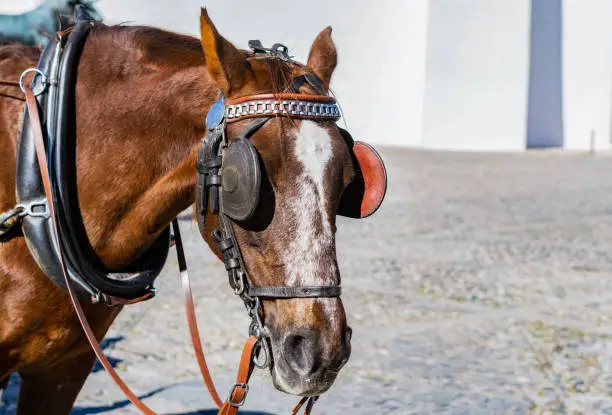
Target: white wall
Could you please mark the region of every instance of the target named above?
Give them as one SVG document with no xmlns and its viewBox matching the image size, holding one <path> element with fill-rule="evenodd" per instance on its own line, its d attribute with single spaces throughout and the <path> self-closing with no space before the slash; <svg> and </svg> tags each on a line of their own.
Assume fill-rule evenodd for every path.
<svg viewBox="0 0 612 415">
<path fill-rule="evenodd" d="M 240 47 L 246 48 L 249 39 L 260 39 L 267 47 L 277 42 L 287 45 L 298 60 L 305 61 L 312 43 L 317 34 L 329 24 L 333 27 L 333 38 L 338 48 L 339 64 L 331 85 L 345 114 L 345 120 L 355 138 L 375 143 L 403 145 L 416 145 L 421 144 L 422 108 L 427 0 L 389 0 L 385 1 L 367 0 L 352 3 L 323 0 L 297 1 L 262 0 L 254 1 L 226 0 L 183 0 L 179 2 L 144 0 L 106 0 L 96 3 L 108 23 L 128 21 L 137 24 L 149 24 L 198 36 L 200 7 L 205 5 L 220 33 Z"/>
<path fill-rule="evenodd" d="M 590 133 L 593 129 L 596 134 L 596 149 L 609 149 L 611 136 L 612 66 L 612 0 L 565 0 L 563 12 L 564 17 L 563 44 L 563 81 L 564 103 L 565 147 L 569 149 L 590 149 Z"/>
<path fill-rule="evenodd" d="M 519 150 L 524 148 L 526 127 L 530 6 L 529 0 L 431 0 L 429 13 L 425 99 L 424 144 L 427 148 L 473 150 Z"/>
<path fill-rule="evenodd" d="M 248 39 L 261 39 L 266 46 L 276 42 L 285 43 L 298 60 L 305 61 L 313 38 L 328 24 L 334 28 L 333 37 L 339 50 L 339 64 L 331 84 L 345 113 L 345 119 L 354 136 L 373 143 L 464 150 L 521 150 L 528 146 L 562 145 L 570 150 L 590 148 L 590 131 L 595 130 L 598 149 L 610 149 L 612 114 L 612 0 L 368 0 L 350 1 L 312 0 L 307 3 L 295 0 L 176 0 L 103 0 L 96 3 L 108 23 L 148 24 L 198 36 L 200 7 L 205 5 L 221 33 L 240 47 L 246 48 Z M 0 0 L 0 13 L 21 12 L 40 4 L 43 0 Z"/>
</svg>

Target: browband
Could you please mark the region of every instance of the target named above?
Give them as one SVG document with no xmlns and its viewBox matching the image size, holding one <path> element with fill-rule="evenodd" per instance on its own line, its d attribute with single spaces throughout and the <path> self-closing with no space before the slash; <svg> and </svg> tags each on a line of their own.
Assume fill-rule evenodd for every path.
<svg viewBox="0 0 612 415">
<path fill-rule="evenodd" d="M 340 111 L 335 99 L 331 97 L 323 95 L 313 95 L 294 93 L 282 93 L 280 94 L 266 94 L 252 95 L 233 99 L 228 101 L 226 107 L 226 118 L 227 122 L 234 122 L 243 119 L 249 118 L 283 116 L 298 118 L 317 119 L 323 119 L 336 121 L 340 119 Z"/>
</svg>

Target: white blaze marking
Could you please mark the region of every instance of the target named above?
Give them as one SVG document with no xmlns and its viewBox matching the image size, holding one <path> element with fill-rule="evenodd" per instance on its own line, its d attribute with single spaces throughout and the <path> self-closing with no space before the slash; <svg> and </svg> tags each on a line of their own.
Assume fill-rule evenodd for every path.
<svg viewBox="0 0 612 415">
<path fill-rule="evenodd" d="M 292 239 L 286 261 L 289 285 L 319 285 L 323 283 L 317 266 L 326 249 L 330 249 L 333 245 L 333 236 L 324 200 L 324 173 L 332 157 L 332 151 L 331 138 L 326 130 L 312 121 L 302 121 L 295 143 L 295 155 L 298 161 L 302 163 L 303 169 L 302 177 L 297 178 L 298 187 L 297 198 L 288 201 L 295 223 L 296 235 L 290 235 Z M 318 222 L 317 218 L 321 218 L 322 230 L 316 226 Z M 335 270 L 329 269 L 330 274 L 334 276 Z"/>
</svg>

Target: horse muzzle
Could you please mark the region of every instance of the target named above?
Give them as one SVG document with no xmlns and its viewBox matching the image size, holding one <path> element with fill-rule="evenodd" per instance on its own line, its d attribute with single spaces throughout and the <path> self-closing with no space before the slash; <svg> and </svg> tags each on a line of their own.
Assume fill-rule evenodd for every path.
<svg viewBox="0 0 612 415">
<path fill-rule="evenodd" d="M 340 370 L 348 361 L 351 351 L 350 341 L 352 333 L 344 318 L 340 319 L 336 318 L 327 318 L 318 325 L 299 326 L 282 330 L 268 330 L 273 360 L 271 367 L 271 373 L 275 387 L 281 391 L 291 394 L 302 396 L 315 396 L 321 394 L 329 389 L 335 380 Z"/>
</svg>

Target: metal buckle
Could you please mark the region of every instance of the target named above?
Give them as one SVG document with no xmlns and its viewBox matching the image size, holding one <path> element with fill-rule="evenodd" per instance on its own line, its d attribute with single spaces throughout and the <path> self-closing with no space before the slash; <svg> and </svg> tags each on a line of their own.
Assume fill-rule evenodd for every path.
<svg viewBox="0 0 612 415">
<path fill-rule="evenodd" d="M 36 75 L 40 75 L 42 78 L 41 89 L 37 91 L 33 91 L 34 95 L 37 96 L 44 92 L 47 86 L 47 77 L 42 71 L 37 68 L 29 68 L 22 72 L 19 81 L 19 86 L 22 92 L 25 93 L 25 87 L 23 83 L 25 77 L 28 73 L 35 72 L 34 78 Z"/>
<path fill-rule="evenodd" d="M 266 369 L 269 365 L 269 357 L 268 346 L 264 337 L 260 337 L 255 345 L 255 349 L 253 353 L 253 362 L 256 367 L 260 369 Z M 262 361 L 261 356 L 263 352 L 263 359 Z"/>
<path fill-rule="evenodd" d="M 235 295 L 239 296 L 243 294 L 245 292 L 246 286 L 245 274 L 240 270 L 238 270 L 236 274 L 238 278 L 234 280 L 235 285 L 233 289 Z"/>
<path fill-rule="evenodd" d="M 251 324 L 249 328 L 249 335 L 257 337 L 258 339 L 261 338 L 261 330 L 263 329 L 263 325 L 258 312 L 261 304 L 259 297 L 255 297 L 255 303 L 251 306 L 247 305 L 247 309 L 250 316 L 252 320 Z"/>
<path fill-rule="evenodd" d="M 252 320 L 249 326 L 249 336 L 253 336 L 258 339 L 254 349 L 253 357 L 252 361 L 257 368 L 263 369 L 269 366 L 270 360 L 270 354 L 266 340 L 263 334 L 263 324 L 260 318 L 258 311 L 261 305 L 260 298 L 255 296 L 254 304 L 252 306 L 245 304 Z"/>
<path fill-rule="evenodd" d="M 237 408 L 243 405 L 244 404 L 249 391 L 249 385 L 245 383 L 240 382 L 236 382 L 230 389 L 229 394 L 227 401 L 230 406 Z M 232 400 L 232 396 L 235 391 L 237 387 L 241 387 L 244 391 L 244 395 L 242 399 L 238 402 L 233 402 Z"/>
<path fill-rule="evenodd" d="M 22 217 L 28 216 L 37 217 L 49 217 L 50 215 L 47 201 L 48 200 L 44 199 L 39 201 L 34 201 L 27 204 L 17 204 L 16 208 L 21 210 L 19 216 Z M 41 207 L 45 208 L 41 211 L 34 211 L 34 208 L 43 206 Z"/>
</svg>

